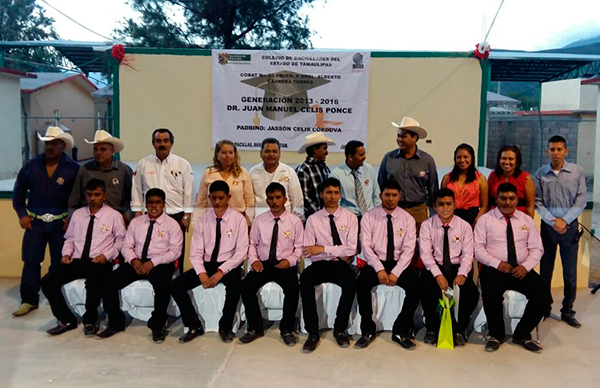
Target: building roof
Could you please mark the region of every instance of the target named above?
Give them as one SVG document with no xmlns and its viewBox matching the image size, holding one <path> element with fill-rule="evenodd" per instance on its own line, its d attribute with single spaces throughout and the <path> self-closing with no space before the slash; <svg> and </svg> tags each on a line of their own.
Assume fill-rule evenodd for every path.
<svg viewBox="0 0 600 388">
<path fill-rule="evenodd" d="M 32 93 L 42 89 L 47 88 L 53 85 L 65 82 L 76 82 L 81 86 L 89 91 L 90 93 L 98 89 L 84 74 L 78 73 L 70 73 L 60 72 L 48 73 L 41 72 L 37 73 L 33 73 L 38 77 L 34 79 L 21 79 L 20 83 L 22 93 Z"/>
<path fill-rule="evenodd" d="M 34 74 L 18 70 L 11 69 L 5 68 L 0 68 L 0 74 L 22 78 L 36 78 L 38 77 Z"/>
<path fill-rule="evenodd" d="M 489 102 L 493 102 L 511 104 L 519 104 L 520 102 L 519 100 L 515 99 L 496 93 L 488 91 L 487 94 L 487 101 Z"/>
<path fill-rule="evenodd" d="M 112 99 L 113 95 L 113 86 L 114 85 L 110 84 L 97 90 L 92 93 L 91 94 L 92 98 L 99 99 L 105 98 L 108 99 Z"/>
</svg>

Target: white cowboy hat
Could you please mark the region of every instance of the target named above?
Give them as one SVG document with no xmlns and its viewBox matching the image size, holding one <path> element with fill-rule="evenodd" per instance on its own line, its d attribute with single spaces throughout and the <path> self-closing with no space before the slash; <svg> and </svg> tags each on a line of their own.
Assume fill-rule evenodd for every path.
<svg viewBox="0 0 600 388">
<path fill-rule="evenodd" d="M 300 154 L 305 153 L 307 148 L 313 145 L 324 143 L 328 145 L 335 145 L 335 142 L 330 138 L 321 133 L 315 133 L 306 135 L 304 144 L 299 148 L 298 153 Z"/>
<path fill-rule="evenodd" d="M 424 128 L 420 126 L 419 122 L 413 118 L 409 117 L 404 117 L 400 125 L 394 122 L 390 122 L 395 128 L 407 130 L 412 132 L 418 135 L 419 139 L 423 139 L 427 137 L 427 132 Z"/>
<path fill-rule="evenodd" d="M 45 136 L 41 136 L 38 131 L 37 135 L 39 139 L 45 142 L 56 140 L 62 140 L 66 145 L 66 149 L 71 149 L 74 145 L 74 140 L 72 136 L 64 131 L 62 128 L 55 126 L 49 126 L 46 131 Z"/>
<path fill-rule="evenodd" d="M 94 141 L 89 141 L 86 139 L 84 139 L 86 143 L 93 145 L 99 143 L 108 143 L 113 145 L 116 152 L 121 152 L 124 148 L 124 143 L 118 138 L 112 136 L 111 134 L 104 130 L 99 130 L 95 132 Z"/>
</svg>

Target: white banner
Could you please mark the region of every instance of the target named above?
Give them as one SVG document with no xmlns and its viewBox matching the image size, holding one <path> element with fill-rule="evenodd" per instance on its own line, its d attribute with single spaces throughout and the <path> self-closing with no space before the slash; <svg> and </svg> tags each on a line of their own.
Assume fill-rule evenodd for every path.
<svg viewBox="0 0 600 388">
<path fill-rule="evenodd" d="M 259 150 L 263 139 L 272 136 L 281 142 L 283 151 L 297 151 L 303 143 L 306 135 L 321 131 L 336 142 L 336 146 L 329 146 L 330 152 L 343 152 L 343 147 L 349 140 L 359 140 L 367 144 L 368 89 L 370 52 L 323 52 L 294 50 L 284 51 L 213 50 L 212 55 L 212 147 L 217 141 L 228 139 L 234 142 L 239 149 Z"/>
</svg>

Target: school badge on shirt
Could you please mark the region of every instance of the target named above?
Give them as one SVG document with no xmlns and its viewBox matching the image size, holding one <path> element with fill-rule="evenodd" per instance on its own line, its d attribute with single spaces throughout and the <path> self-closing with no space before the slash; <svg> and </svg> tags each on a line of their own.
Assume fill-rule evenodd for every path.
<svg viewBox="0 0 600 388">
<path fill-rule="evenodd" d="M 170 172 L 172 176 L 176 178 L 180 176 L 183 173 L 179 170 L 171 170 L 171 172 Z"/>
<path fill-rule="evenodd" d="M 232 185 L 237 186 L 239 183 L 239 181 L 235 180 L 233 180 Z"/>
<path fill-rule="evenodd" d="M 109 232 L 110 230 L 110 225 L 105 223 L 103 224 L 102 224 L 101 228 L 102 232 Z"/>
<path fill-rule="evenodd" d="M 289 176 L 285 175 L 286 176 L 282 176 L 279 178 L 279 182 L 289 182 L 290 180 Z"/>
<path fill-rule="evenodd" d="M 234 230 L 230 229 L 225 233 L 227 233 L 227 237 L 232 237 L 233 235 L 233 231 Z"/>
<path fill-rule="evenodd" d="M 289 238 L 287 239 L 291 238 L 291 231 L 288 230 L 284 232 L 284 234 L 285 238 Z"/>
<path fill-rule="evenodd" d="M 160 230 L 158 231 L 157 232 L 157 237 L 162 238 L 163 238 L 165 233 L 163 232 L 165 231 Z"/>
<path fill-rule="evenodd" d="M 114 177 L 112 180 L 112 183 L 114 186 L 119 185 L 119 181 L 118 178 Z"/>
<path fill-rule="evenodd" d="M 367 180 L 364 181 L 364 185 L 367 186 L 368 186 L 370 182 L 371 181 L 367 179 Z"/>
<path fill-rule="evenodd" d="M 403 228 L 399 228 L 396 233 L 398 236 L 403 237 L 405 234 L 405 230 Z"/>
<path fill-rule="evenodd" d="M 63 177 L 58 177 L 56 183 L 57 181 L 57 184 L 62 186 L 63 185 L 65 181 Z"/>
<path fill-rule="evenodd" d="M 462 237 L 459 235 L 455 235 L 453 241 L 457 243 L 463 242 L 462 241 Z"/>
<path fill-rule="evenodd" d="M 348 231 L 348 226 L 346 225 L 342 225 L 340 228 L 340 232 L 347 233 Z"/>
<path fill-rule="evenodd" d="M 524 225 L 521 226 L 521 231 L 525 233 L 528 233 L 529 232 L 529 228 L 528 226 L 524 224 Z"/>
<path fill-rule="evenodd" d="M 419 173 L 419 177 L 422 178 L 424 178 L 426 176 L 426 172 L 423 170 L 422 169 Z"/>
</svg>

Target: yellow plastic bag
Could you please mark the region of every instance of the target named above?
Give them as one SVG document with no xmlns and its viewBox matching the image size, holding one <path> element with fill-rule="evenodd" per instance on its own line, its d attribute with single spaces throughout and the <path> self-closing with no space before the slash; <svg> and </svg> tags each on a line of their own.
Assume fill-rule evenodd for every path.
<svg viewBox="0 0 600 388">
<path fill-rule="evenodd" d="M 439 330 L 437 347 L 447 349 L 454 349 L 454 344 L 452 324 L 451 308 L 455 301 L 449 299 L 443 292 L 442 295 L 442 299 L 438 300 L 442 308 L 442 314 L 440 322 L 440 326 Z"/>
</svg>

